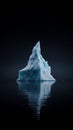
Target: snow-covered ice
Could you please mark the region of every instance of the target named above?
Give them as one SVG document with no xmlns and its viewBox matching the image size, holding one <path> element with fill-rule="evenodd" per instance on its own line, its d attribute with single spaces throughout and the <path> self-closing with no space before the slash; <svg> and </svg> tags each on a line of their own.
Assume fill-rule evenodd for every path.
<svg viewBox="0 0 73 130">
<path fill-rule="evenodd" d="M 21 80 L 26 81 L 34 81 L 32 80 L 37 81 L 50 81 L 55 80 L 53 76 L 51 74 L 51 68 L 48 64 L 46 60 L 45 62 L 45 60 L 41 54 L 40 41 L 39 42 L 38 41 L 32 50 L 32 54 L 30 56 L 27 64 L 26 67 L 20 70 L 19 71 L 18 80 L 23 81 Z"/>
</svg>

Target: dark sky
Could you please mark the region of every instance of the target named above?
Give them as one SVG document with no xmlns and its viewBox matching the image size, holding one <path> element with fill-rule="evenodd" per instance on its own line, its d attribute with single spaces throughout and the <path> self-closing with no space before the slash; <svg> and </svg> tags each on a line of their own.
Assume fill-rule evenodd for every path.
<svg viewBox="0 0 73 130">
<path fill-rule="evenodd" d="M 26 65 L 32 49 L 38 40 L 40 40 L 41 44 L 42 54 L 45 59 L 48 60 L 49 65 L 52 67 L 52 73 L 56 79 L 65 78 L 72 78 L 73 76 L 73 64 L 72 60 L 73 56 L 72 46 L 73 42 L 73 25 L 72 16 L 69 12 L 65 14 L 61 10 L 60 14 L 57 10 L 57 14 L 53 9 L 53 13 L 46 8 L 42 9 L 34 9 L 36 10 L 29 8 L 31 9 L 19 8 L 21 9 L 16 9 L 11 11 L 7 10 L 3 11 L 5 12 L 0 15 L 0 23 L 1 21 L 0 28 L 0 43 L 1 63 L 1 73 L 2 77 L 16 77 L 18 73 L 18 70 L 22 68 Z"/>
</svg>

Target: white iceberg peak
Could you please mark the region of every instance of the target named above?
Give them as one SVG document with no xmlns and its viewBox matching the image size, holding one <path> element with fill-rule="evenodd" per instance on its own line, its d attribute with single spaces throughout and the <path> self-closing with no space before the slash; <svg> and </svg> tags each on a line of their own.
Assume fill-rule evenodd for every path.
<svg viewBox="0 0 73 130">
<path fill-rule="evenodd" d="M 32 53 L 37 52 L 37 53 L 41 53 L 40 42 L 39 40 L 34 47 L 32 51 Z"/>
</svg>

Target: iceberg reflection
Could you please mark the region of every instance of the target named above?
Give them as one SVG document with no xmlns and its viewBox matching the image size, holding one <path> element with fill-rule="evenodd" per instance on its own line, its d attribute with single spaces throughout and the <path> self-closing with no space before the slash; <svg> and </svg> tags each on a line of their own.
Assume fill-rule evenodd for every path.
<svg viewBox="0 0 73 130">
<path fill-rule="evenodd" d="M 56 82 L 54 81 L 47 81 L 49 82 L 45 81 L 43 82 L 18 82 L 18 86 L 19 92 L 20 94 L 25 95 L 28 97 L 29 105 L 29 106 L 33 108 L 36 114 L 40 115 L 40 112 L 41 108 L 45 102 L 48 96 L 49 97 L 50 97 L 51 91 L 51 86 Z"/>
</svg>

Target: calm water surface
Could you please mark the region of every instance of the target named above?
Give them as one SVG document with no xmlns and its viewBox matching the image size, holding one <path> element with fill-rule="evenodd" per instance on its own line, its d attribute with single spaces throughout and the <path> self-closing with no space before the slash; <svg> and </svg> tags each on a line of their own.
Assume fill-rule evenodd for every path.
<svg viewBox="0 0 73 130">
<path fill-rule="evenodd" d="M 73 81 L 71 80 L 58 80 L 55 82 L 17 82 L 16 79 L 3 79 L 5 80 L 1 80 L 0 91 L 0 112 L 1 118 L 4 117 L 4 120 L 7 116 L 10 120 L 12 117 L 19 120 L 23 118 L 24 118 L 24 121 L 30 121 L 28 122 L 35 121 L 39 121 L 37 120 L 44 121 L 48 121 L 49 119 L 53 119 L 62 117 L 64 120 L 64 118 L 68 119 L 73 116 Z"/>
</svg>

